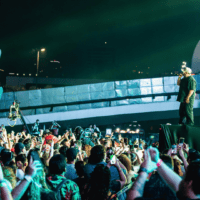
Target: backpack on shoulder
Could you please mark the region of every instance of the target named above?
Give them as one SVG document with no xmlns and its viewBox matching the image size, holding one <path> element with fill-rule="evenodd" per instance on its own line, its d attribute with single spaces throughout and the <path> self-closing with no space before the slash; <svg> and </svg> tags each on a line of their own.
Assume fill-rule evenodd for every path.
<svg viewBox="0 0 200 200">
<path fill-rule="evenodd" d="M 67 182 L 67 179 L 65 179 L 55 188 L 54 188 L 52 183 L 48 180 L 48 182 L 50 186 L 52 191 L 54 191 L 56 196 L 57 200 L 62 200 L 63 199 L 61 195 L 61 189 L 63 185 Z"/>
</svg>

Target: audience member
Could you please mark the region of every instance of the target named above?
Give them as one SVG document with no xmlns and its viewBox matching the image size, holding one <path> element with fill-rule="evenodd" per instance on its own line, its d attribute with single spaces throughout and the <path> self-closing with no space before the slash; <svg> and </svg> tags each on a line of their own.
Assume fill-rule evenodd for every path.
<svg viewBox="0 0 200 200">
<path fill-rule="evenodd" d="M 76 174 L 77 172 L 78 178 L 74 179 L 74 183 L 75 181 L 79 187 L 80 191 L 80 193 L 82 193 L 84 189 L 84 187 L 86 183 L 86 181 L 84 175 L 84 162 L 82 161 L 77 161 L 75 164 Z"/>
<path fill-rule="evenodd" d="M 26 152 L 25 145 L 22 143 L 20 142 L 16 144 L 15 147 L 15 154 L 17 155 L 22 154 L 26 154 Z"/>
<path fill-rule="evenodd" d="M 159 155 L 159 143 L 154 141 L 153 147 L 147 147 L 146 141 L 136 139 L 135 142 L 127 138 L 123 138 L 119 133 L 117 141 L 114 136 L 104 139 L 96 139 L 97 135 L 88 136 L 87 141 L 91 140 L 95 147 L 93 147 L 76 138 L 75 135 L 80 136 L 85 131 L 81 128 L 77 128 L 77 133 L 75 134 L 70 130 L 58 137 L 52 135 L 50 131 L 41 132 L 37 137 L 24 132 L 15 134 L 14 132 L 8 133 L 5 128 L 2 132 L 2 138 L 0 138 L 0 165 L 0 180 L 1 194 L 5 196 L 4 200 L 18 199 L 19 200 L 45 200 L 76 199 L 89 200 L 95 199 L 107 200 L 111 199 L 115 200 L 116 195 L 119 200 L 148 199 L 165 199 L 169 200 L 178 199 L 195 199 L 200 197 L 200 193 L 198 189 L 198 181 L 200 177 L 200 155 L 198 151 L 189 148 L 187 144 L 177 145 L 177 154 L 173 154 L 171 148 L 166 152 L 170 155 Z"/>
<path fill-rule="evenodd" d="M 69 200 L 79 200 L 81 199 L 79 189 L 76 183 L 68 179 L 64 176 L 64 174 L 66 170 L 66 161 L 64 156 L 62 155 L 56 155 L 52 157 L 49 163 L 49 168 L 51 176 L 50 175 L 47 179 L 49 183 L 49 184 L 52 188 L 56 188 L 58 185 L 62 183 L 63 184 L 61 188 L 61 194 L 62 198 Z"/>
<path fill-rule="evenodd" d="M 76 171 L 75 167 L 75 163 L 77 158 L 78 152 L 78 150 L 74 148 L 69 148 L 66 152 L 67 162 L 66 166 L 66 170 L 65 177 L 68 179 L 73 180 L 77 178 L 78 177 Z"/>
<path fill-rule="evenodd" d="M 28 162 L 27 158 L 25 154 L 22 154 L 18 155 L 15 159 L 15 160 L 17 167 L 16 176 L 18 183 L 22 180 L 24 179 L 26 167 L 28 166 Z"/>
</svg>

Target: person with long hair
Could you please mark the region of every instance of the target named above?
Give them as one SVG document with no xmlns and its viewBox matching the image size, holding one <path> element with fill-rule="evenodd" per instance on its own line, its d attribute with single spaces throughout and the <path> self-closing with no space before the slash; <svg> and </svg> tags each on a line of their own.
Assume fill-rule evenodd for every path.
<svg viewBox="0 0 200 200">
<path fill-rule="evenodd" d="M 98 165 L 97 165 L 92 173 L 87 185 L 85 187 L 82 194 L 81 195 L 82 200 L 106 200 L 110 199 L 111 193 L 109 190 L 110 180 L 111 182 L 111 176 L 110 171 L 108 167 L 103 165 L 104 164 L 100 164 Z"/>
</svg>

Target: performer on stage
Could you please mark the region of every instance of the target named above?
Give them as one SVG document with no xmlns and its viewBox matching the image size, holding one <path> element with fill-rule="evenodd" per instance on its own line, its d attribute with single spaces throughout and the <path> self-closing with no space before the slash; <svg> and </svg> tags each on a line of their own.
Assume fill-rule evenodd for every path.
<svg viewBox="0 0 200 200">
<path fill-rule="evenodd" d="M 52 124 L 51 129 L 53 133 L 53 135 L 58 136 L 59 128 L 61 128 L 61 126 L 55 121 L 53 121 Z"/>
<path fill-rule="evenodd" d="M 183 74 L 180 74 L 178 79 L 177 84 L 178 85 L 180 86 L 178 95 L 177 100 L 178 101 L 180 102 L 179 114 L 180 118 L 179 120 L 179 124 L 184 124 L 183 121 L 186 117 L 186 124 L 189 125 L 194 125 L 193 106 L 195 98 L 196 86 L 196 81 L 191 74 L 192 72 L 192 70 L 188 67 L 186 67 L 186 63 L 184 61 L 182 67 L 181 72 L 182 70 Z M 181 79 L 182 76 L 184 76 L 185 77 Z"/>
<path fill-rule="evenodd" d="M 33 128 L 32 126 L 32 131 L 35 133 L 39 133 L 39 119 L 37 119 L 36 122 L 35 121 Z"/>
</svg>

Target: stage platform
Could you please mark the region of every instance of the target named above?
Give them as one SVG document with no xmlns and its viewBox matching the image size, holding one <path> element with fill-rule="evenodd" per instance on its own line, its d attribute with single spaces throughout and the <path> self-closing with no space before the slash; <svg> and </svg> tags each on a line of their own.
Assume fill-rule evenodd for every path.
<svg viewBox="0 0 200 200">
<path fill-rule="evenodd" d="M 178 143 L 179 138 L 181 137 L 185 138 L 185 142 L 188 144 L 190 148 L 194 148 L 196 150 L 200 151 L 200 126 L 196 126 L 180 125 L 168 125 L 162 124 L 160 125 L 159 142 L 159 151 L 161 152 L 168 148 L 171 148 L 171 145 L 174 144 Z"/>
</svg>

